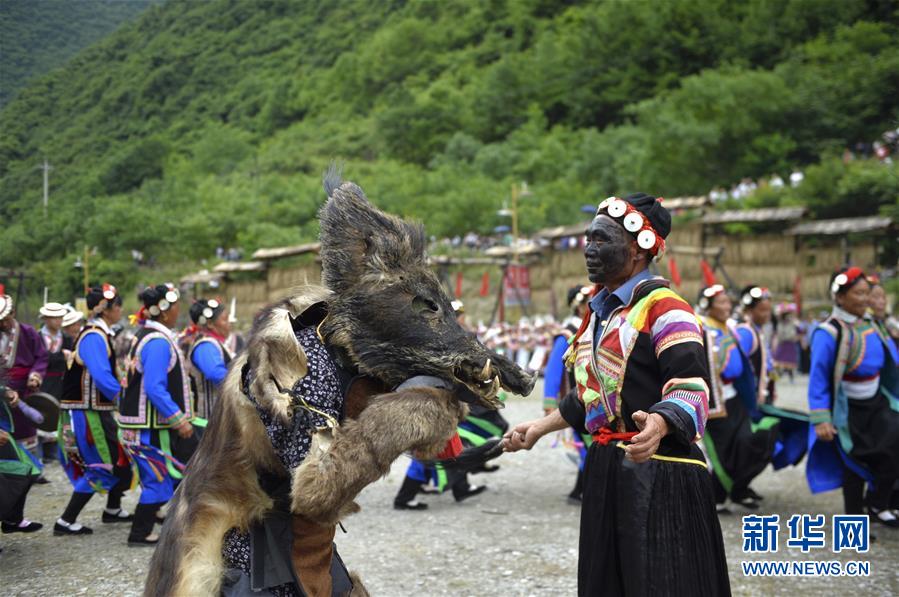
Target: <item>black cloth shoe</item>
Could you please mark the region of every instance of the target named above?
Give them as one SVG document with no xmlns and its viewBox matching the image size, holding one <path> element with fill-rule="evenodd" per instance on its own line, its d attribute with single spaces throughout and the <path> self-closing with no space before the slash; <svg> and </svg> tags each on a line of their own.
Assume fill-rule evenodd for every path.
<svg viewBox="0 0 899 597">
<path fill-rule="evenodd" d="M 17 533 L 15 532 L 31 533 L 39 530 L 44 526 L 40 523 L 24 520 L 23 520 L 24 525 L 21 523 L 11 523 L 4 521 L 0 525 L 0 529 L 4 534 Z"/>
<path fill-rule="evenodd" d="M 129 522 L 133 521 L 133 515 L 127 513 L 120 508 L 116 514 L 110 514 L 105 510 L 103 511 L 102 518 L 102 523 L 112 523 Z"/>
<path fill-rule="evenodd" d="M 150 537 L 136 538 L 129 536 L 127 541 L 128 547 L 151 547 L 155 546 L 158 542 L 158 537 L 154 537 L 151 539 Z"/>
<path fill-rule="evenodd" d="M 48 484 L 52 482 L 44 476 L 42 475 L 35 480 L 35 484 Z"/>
<path fill-rule="evenodd" d="M 63 525 L 58 522 L 54 524 L 53 531 L 53 536 L 76 535 L 89 535 L 93 533 L 91 528 L 84 526 L 79 526 L 76 531 L 69 527 Z"/>
<path fill-rule="evenodd" d="M 748 487 L 744 491 L 744 495 L 755 501 L 763 501 L 764 497 L 756 492 L 752 488 Z"/>
<path fill-rule="evenodd" d="M 428 504 L 420 502 L 414 500 L 407 502 L 394 502 L 393 509 L 400 510 L 424 510 L 428 508 Z"/>
<path fill-rule="evenodd" d="M 887 519 L 880 518 L 881 511 L 869 507 L 868 510 L 869 516 L 872 522 L 876 522 L 889 528 L 899 528 L 899 518 L 893 516 Z M 882 512 L 888 512 L 887 510 Z"/>
<path fill-rule="evenodd" d="M 453 491 L 455 501 L 460 502 L 464 500 L 477 495 L 487 490 L 487 485 L 482 485 L 480 486 L 471 486 L 462 491 Z"/>
</svg>

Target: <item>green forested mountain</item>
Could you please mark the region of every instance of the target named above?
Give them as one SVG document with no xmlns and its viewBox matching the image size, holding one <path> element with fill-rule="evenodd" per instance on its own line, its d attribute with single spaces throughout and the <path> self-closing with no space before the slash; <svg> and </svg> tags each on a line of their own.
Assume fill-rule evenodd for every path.
<svg viewBox="0 0 899 597">
<path fill-rule="evenodd" d="M 713 187 L 805 167 L 807 185 L 758 199 L 767 203 L 804 202 L 819 216 L 863 215 L 897 207 L 899 188 L 895 168 L 860 160 L 845 166 L 837 157 L 847 145 L 874 139 L 899 120 L 899 14 L 892 0 L 669 0 L 664 2 L 547 0 L 435 0 L 371 2 L 367 0 L 211 0 L 160 4 L 78 55 L 67 66 L 31 82 L 0 113 L 0 173 L 0 265 L 29 266 L 39 282 L 59 291 L 77 288 L 79 274 L 71 264 L 86 244 L 97 249 L 93 272 L 125 284 L 137 281 L 130 255 L 135 248 L 157 264 L 208 258 L 218 246 L 257 247 L 299 242 L 316 234 L 315 212 L 321 202 L 320 173 L 334 158 L 385 209 L 423 219 L 434 236 L 489 230 L 503 221 L 497 214 L 513 181 L 527 180 L 534 194 L 521 203 L 523 230 L 578 220 L 580 207 L 610 194 L 641 190 L 668 196 L 704 193 Z M 42 219 L 39 163 L 46 157 L 52 163 L 50 217 Z"/>
<path fill-rule="evenodd" d="M 134 18 L 155 0 L 3 0 L 0 4 L 0 106 L 4 105 L 31 78 L 63 65 L 80 50 L 109 34 L 122 23 Z"/>
</svg>

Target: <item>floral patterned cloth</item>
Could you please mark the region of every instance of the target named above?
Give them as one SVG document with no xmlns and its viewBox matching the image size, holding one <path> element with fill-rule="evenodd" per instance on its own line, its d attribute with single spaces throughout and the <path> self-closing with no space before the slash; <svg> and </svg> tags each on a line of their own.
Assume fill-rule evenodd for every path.
<svg viewBox="0 0 899 597">
<path fill-rule="evenodd" d="M 341 390 L 337 367 L 312 327 L 307 327 L 297 332 L 296 337 L 306 356 L 308 367 L 307 375 L 296 381 L 289 391 L 296 407 L 290 422 L 286 424 L 259 406 L 249 390 L 255 372 L 249 368 L 243 378 L 244 393 L 256 407 L 273 447 L 285 468 L 291 472 L 302 463 L 309 451 L 314 430 L 327 424 L 326 417 L 301 407 L 301 398 L 310 406 L 336 419 L 340 418 L 344 400 Z M 223 555 L 226 569 L 239 569 L 249 574 L 250 566 L 250 535 L 233 528 L 226 533 L 223 545 Z M 297 594 L 293 585 L 281 585 L 268 589 L 276 596 L 291 596 Z"/>
</svg>

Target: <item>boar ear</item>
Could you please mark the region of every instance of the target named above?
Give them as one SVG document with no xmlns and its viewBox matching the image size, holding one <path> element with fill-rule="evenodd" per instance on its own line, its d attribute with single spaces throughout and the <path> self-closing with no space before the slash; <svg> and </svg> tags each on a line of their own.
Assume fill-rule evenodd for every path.
<svg viewBox="0 0 899 597">
<path fill-rule="evenodd" d="M 323 283 L 330 289 L 339 293 L 358 283 L 363 278 L 379 280 L 397 275 L 413 267 L 426 265 L 426 240 L 422 225 L 409 223 L 380 211 L 369 202 L 361 188 L 352 182 L 342 182 L 338 174 L 332 169 L 325 175 L 324 186 L 329 198 L 320 211 L 320 234 Z"/>
</svg>

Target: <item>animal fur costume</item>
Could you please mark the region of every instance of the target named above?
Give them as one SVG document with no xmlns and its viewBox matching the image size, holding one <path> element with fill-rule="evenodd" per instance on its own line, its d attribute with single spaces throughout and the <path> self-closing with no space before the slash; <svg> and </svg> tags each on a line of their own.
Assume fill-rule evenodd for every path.
<svg viewBox="0 0 899 597">
<path fill-rule="evenodd" d="M 329 572 L 332 566 L 343 567 L 331 546 L 337 520 L 359 509 L 353 500 L 364 487 L 385 475 L 396 458 L 407 450 L 422 458 L 433 458 L 453 435 L 468 408 L 457 399 L 462 387 L 484 404 L 496 407 L 499 387 L 527 396 L 535 380 L 508 360 L 488 350 L 459 326 L 449 300 L 427 263 L 424 228 L 376 210 L 355 183 L 342 182 L 332 170 L 324 179 L 328 199 L 320 213 L 323 287 L 304 287 L 258 316 L 245 353 L 231 361 L 212 420 L 173 499 L 149 571 L 144 595 L 190 595 L 245 594 L 249 588 L 270 587 L 266 579 L 282 579 L 286 569 L 294 582 L 269 589 L 269 594 L 367 595 L 357 577 L 340 587 Z M 440 379 L 455 392 L 420 384 L 424 375 Z M 282 549 L 269 549 L 263 559 L 253 556 L 251 547 L 278 543 Z M 244 571 L 225 568 L 223 545 L 231 563 L 244 559 Z M 332 370 L 357 383 L 335 385 Z M 316 430 L 339 420 L 332 432 Z"/>
</svg>

